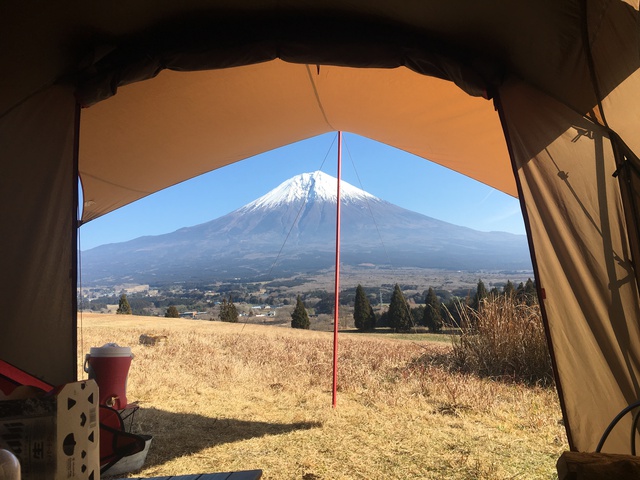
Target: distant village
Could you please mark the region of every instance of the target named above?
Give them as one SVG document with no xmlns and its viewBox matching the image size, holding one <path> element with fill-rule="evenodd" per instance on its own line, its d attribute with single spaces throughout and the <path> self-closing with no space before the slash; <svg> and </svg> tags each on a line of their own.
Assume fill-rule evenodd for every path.
<svg viewBox="0 0 640 480">
<path fill-rule="evenodd" d="M 331 329 L 335 300 L 331 282 L 320 282 L 317 277 L 309 278 L 298 277 L 264 282 L 244 282 L 240 279 L 202 285 L 183 282 L 162 286 L 153 286 L 146 284 L 122 284 L 110 286 L 85 286 L 78 289 L 78 310 L 82 311 L 114 314 L 117 310 L 121 296 L 125 294 L 133 315 L 165 317 L 169 307 L 175 307 L 180 317 L 201 320 L 219 320 L 223 302 L 233 302 L 241 322 L 277 325 L 288 325 L 298 296 L 303 300 L 315 329 Z M 377 279 L 383 283 L 376 284 L 376 279 L 368 277 L 369 284 L 362 284 L 371 306 L 379 316 L 387 310 L 396 282 L 398 284 L 409 306 L 417 311 L 424 306 L 427 290 L 432 287 L 440 302 L 452 311 L 456 310 L 455 301 L 469 299 L 475 295 L 478 282 L 484 280 L 487 290 L 501 291 L 509 281 L 515 289 L 520 283 L 526 283 L 532 272 L 445 272 L 441 278 L 414 274 L 403 271 L 403 284 L 391 278 Z M 340 294 L 340 322 L 346 327 L 350 326 L 357 284 L 354 280 L 344 282 Z"/>
<path fill-rule="evenodd" d="M 290 304 L 290 299 L 286 298 L 278 303 L 274 303 L 275 297 L 267 295 L 266 289 L 248 289 L 244 287 L 231 288 L 223 286 L 215 290 L 206 287 L 175 285 L 160 288 L 143 285 L 125 284 L 107 287 L 86 287 L 79 289 L 78 302 L 78 310 L 106 313 L 116 313 L 120 296 L 125 293 L 134 315 L 164 316 L 166 309 L 173 304 L 178 310 L 181 318 L 209 319 L 216 314 L 223 300 L 231 300 L 236 304 L 241 317 L 275 317 L 277 310 Z"/>
</svg>

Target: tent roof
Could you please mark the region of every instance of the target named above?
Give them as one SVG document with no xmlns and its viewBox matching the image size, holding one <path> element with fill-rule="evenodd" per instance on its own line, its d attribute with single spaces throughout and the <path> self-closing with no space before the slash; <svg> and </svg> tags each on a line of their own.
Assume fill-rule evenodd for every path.
<svg viewBox="0 0 640 480">
<path fill-rule="evenodd" d="M 357 53 L 370 51 L 372 45 L 379 46 L 368 58 L 380 58 L 383 52 L 390 57 L 396 53 L 389 45 L 389 37 L 396 36 L 391 45 L 399 48 L 407 45 L 413 34 L 413 48 L 440 49 L 464 57 L 468 65 L 473 66 L 481 59 L 488 59 L 527 79 L 533 84 L 562 98 L 572 98 L 571 103 L 578 105 L 589 87 L 584 65 L 567 65 L 567 61 L 575 58 L 583 34 L 580 24 L 580 1 L 546 2 L 501 2 L 496 0 L 478 3 L 455 0 L 432 2 L 358 0 L 350 2 L 261 0 L 237 1 L 188 0 L 177 2 L 141 0 L 133 3 L 122 1 L 99 5 L 73 0 L 68 3 L 68 8 L 22 2 L 5 7 L 0 22 L 4 37 L 21 47 L 5 49 L 0 53 L 0 65 L 25 72 L 19 76 L 3 78 L 0 112 L 11 106 L 16 98 L 23 98 L 49 84 L 65 73 L 74 73 L 80 61 L 91 63 L 90 59 L 115 49 L 152 37 L 157 46 L 163 39 L 181 37 L 185 31 L 205 30 L 210 38 L 226 38 L 225 49 L 236 41 L 234 36 L 262 44 L 262 48 L 282 47 L 282 32 L 292 32 L 299 40 L 306 29 L 309 45 L 329 45 L 329 51 L 343 36 L 350 37 L 362 47 Z M 289 50 L 288 55 L 308 55 L 302 48 L 296 52 Z M 608 8 L 624 8 L 622 2 L 615 2 Z M 362 60 L 351 54 L 350 63 Z M 335 54 L 325 56 L 326 64 Z M 268 47 L 264 47 L 264 39 L 270 40 Z"/>
<path fill-rule="evenodd" d="M 77 65 L 84 65 L 80 100 L 87 105 L 111 96 L 120 87 L 119 95 L 83 111 L 80 167 L 87 204 L 83 217 L 84 222 L 177 182 L 261 152 L 331 130 L 343 130 L 357 133 L 430 159 L 515 196 L 516 192 L 502 131 L 491 103 L 465 94 L 489 96 L 507 70 L 586 115 L 598 106 L 583 52 L 580 1 L 535 3 L 513 2 L 388 2 L 384 1 L 329 2 L 215 2 L 203 0 L 179 2 L 124 2 L 89 7 L 81 1 L 64 10 L 27 3 L 16 5 L 0 20 L 3 33 L 22 47 L 0 51 L 0 64 L 25 73 L 0 79 L 0 111 L 7 111 L 20 100 L 69 75 L 77 77 Z M 616 57 L 619 65 L 600 85 L 605 94 L 633 70 L 629 57 L 637 52 L 622 49 Z M 159 75 L 143 87 L 125 84 Z M 608 9 L 632 9 L 624 2 L 613 2 Z M 164 69 L 208 71 L 177 74 Z"/>
<path fill-rule="evenodd" d="M 469 96 L 450 82 L 414 73 L 405 68 L 397 70 L 320 67 L 275 61 L 228 69 L 189 73 L 165 71 L 152 80 L 123 87 L 117 95 L 84 111 L 81 132 L 80 171 L 85 192 L 85 221 L 172 184 L 277 147 L 333 130 L 348 131 L 372 138 L 431 160 L 513 195 L 517 193 L 504 138 L 492 102 Z"/>
</svg>

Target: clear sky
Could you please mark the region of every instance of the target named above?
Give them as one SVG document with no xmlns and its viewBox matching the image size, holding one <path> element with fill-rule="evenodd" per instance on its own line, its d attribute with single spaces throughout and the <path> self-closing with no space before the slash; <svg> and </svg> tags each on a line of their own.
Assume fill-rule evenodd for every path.
<svg viewBox="0 0 640 480">
<path fill-rule="evenodd" d="M 120 242 L 147 235 L 156 235 L 209 221 L 224 215 L 258 198 L 296 174 L 320 170 L 336 177 L 337 134 L 333 132 L 292 144 L 208 173 L 156 193 L 85 224 L 80 229 L 80 250 L 86 250 L 102 244 Z M 517 199 L 424 159 L 360 136 L 344 133 L 343 141 L 342 179 L 384 200 L 437 219 L 483 231 L 501 231 L 524 234 L 525 230 L 519 203 Z"/>
</svg>

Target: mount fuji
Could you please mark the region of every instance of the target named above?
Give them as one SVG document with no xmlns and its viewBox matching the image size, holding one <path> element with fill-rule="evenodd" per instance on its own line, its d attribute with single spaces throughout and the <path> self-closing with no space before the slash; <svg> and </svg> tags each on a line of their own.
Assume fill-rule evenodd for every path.
<svg viewBox="0 0 640 480">
<path fill-rule="evenodd" d="M 266 275 L 283 276 L 299 273 L 310 273 L 332 267 L 335 261 L 336 178 L 318 171 L 295 176 L 256 200 L 228 214 L 211 221 L 163 235 L 142 237 L 129 241 L 101 246 L 82 252 L 82 281 L 87 285 L 105 285 L 126 282 L 157 284 L 182 281 L 204 282 L 234 278 L 257 279 Z M 499 232 L 482 232 L 452 224 L 401 208 L 342 181 L 341 186 L 341 264 L 346 265 L 365 265 L 432 268 L 456 270 L 530 270 L 531 266 L 526 236 Z"/>
</svg>

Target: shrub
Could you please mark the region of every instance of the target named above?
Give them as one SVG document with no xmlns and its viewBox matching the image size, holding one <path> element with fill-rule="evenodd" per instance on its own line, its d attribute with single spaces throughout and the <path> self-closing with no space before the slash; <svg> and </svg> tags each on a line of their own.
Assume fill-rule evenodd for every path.
<svg viewBox="0 0 640 480">
<path fill-rule="evenodd" d="M 454 342 L 451 361 L 455 369 L 487 377 L 512 380 L 532 384 L 551 385 L 553 381 L 551 362 L 538 304 L 528 305 L 523 302 L 517 302 L 512 295 L 501 295 L 494 298 L 488 297 L 482 300 L 479 310 L 461 304 L 459 313 L 462 320 L 462 334 Z"/>
</svg>

